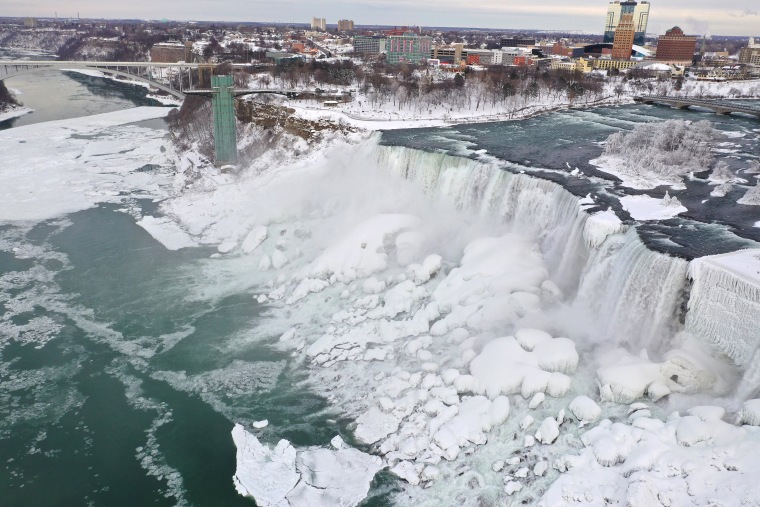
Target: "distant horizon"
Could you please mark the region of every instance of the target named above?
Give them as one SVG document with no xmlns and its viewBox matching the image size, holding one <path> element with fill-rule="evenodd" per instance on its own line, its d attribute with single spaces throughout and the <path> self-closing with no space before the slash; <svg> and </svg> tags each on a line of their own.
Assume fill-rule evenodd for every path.
<svg viewBox="0 0 760 507">
<path fill-rule="evenodd" d="M 22 15 L 15 16 L 0 16 L 0 19 L 17 19 L 34 18 L 39 20 L 56 21 L 71 21 L 78 20 L 82 21 L 141 22 L 159 23 L 163 22 L 180 23 L 198 23 L 211 24 L 216 23 L 229 24 L 266 25 L 277 25 L 310 26 L 310 21 L 256 21 L 213 19 L 178 19 L 164 18 L 84 17 L 59 17 Z M 493 32 L 503 31 L 512 32 L 561 33 L 601 36 L 603 31 L 596 32 L 576 29 L 560 29 L 518 28 L 439 25 L 385 24 L 367 24 L 355 23 L 355 28 L 386 28 L 409 27 L 419 27 L 423 29 L 444 29 L 449 31 L 478 30 Z M 760 35 L 746 34 L 741 35 L 725 34 L 708 34 L 708 38 L 717 37 L 745 38 L 760 37 Z M 685 34 L 700 37 L 705 34 L 684 30 Z M 654 33 L 648 29 L 647 36 L 655 36 L 664 35 L 664 33 Z M 327 27 L 337 27 L 337 22 L 333 23 L 327 22 Z"/>
<path fill-rule="evenodd" d="M 372 19 L 373 25 L 398 26 L 455 27 L 489 30 L 577 31 L 590 34 L 602 34 L 608 1 L 600 0 L 590 3 L 574 4 L 561 0 L 541 0 L 537 2 L 507 5 L 502 0 L 480 0 L 465 6 L 454 0 L 353 0 L 350 4 L 343 0 L 324 0 L 317 2 L 290 0 L 275 2 L 268 0 L 228 0 L 223 3 L 201 0 L 166 1 L 159 3 L 147 0 L 133 0 L 128 3 L 108 3 L 84 0 L 64 6 L 51 0 L 6 0 L 3 14 L 8 17 L 32 17 L 54 19 L 57 10 L 58 19 L 75 19 L 79 13 L 81 19 L 136 20 L 154 20 L 169 19 L 179 22 L 202 21 L 230 23 L 248 22 L 253 23 L 308 24 L 312 17 L 326 18 L 333 25 L 339 19 L 352 19 L 359 25 L 367 25 L 363 20 Z M 728 8 L 712 0 L 652 0 L 647 33 L 662 35 L 676 24 L 690 34 L 750 37 L 760 26 L 760 11 L 755 0 L 733 0 Z M 219 20 L 205 20 L 211 12 Z M 493 28 L 499 26 L 516 28 Z"/>
</svg>

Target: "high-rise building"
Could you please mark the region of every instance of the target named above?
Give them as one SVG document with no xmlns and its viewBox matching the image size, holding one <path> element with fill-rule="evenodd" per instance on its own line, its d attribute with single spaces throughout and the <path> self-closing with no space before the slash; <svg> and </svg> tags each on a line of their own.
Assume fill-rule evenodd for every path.
<svg viewBox="0 0 760 507">
<path fill-rule="evenodd" d="M 613 41 L 612 58 L 616 60 L 630 60 L 635 37 L 634 12 L 636 2 L 622 2 L 621 9 L 620 20 L 616 26 Z"/>
<path fill-rule="evenodd" d="M 387 46 L 387 55 L 388 63 L 392 64 L 396 64 L 404 62 L 417 63 L 430 57 L 432 42 L 432 38 L 427 36 L 420 36 L 412 32 L 399 36 L 389 36 Z"/>
<path fill-rule="evenodd" d="M 338 23 L 338 30 L 347 32 L 355 30 L 354 29 L 354 21 L 352 20 L 339 20 Z"/>
<path fill-rule="evenodd" d="M 697 37 L 693 36 L 685 36 L 683 30 L 676 26 L 666 31 L 665 35 L 659 37 L 655 60 L 665 62 L 676 65 L 690 65 L 693 59 L 697 43 Z"/>
<path fill-rule="evenodd" d="M 741 49 L 739 53 L 739 62 L 745 64 L 760 65 L 760 44 L 756 43 L 754 37 L 750 37 L 747 47 Z"/>
<path fill-rule="evenodd" d="M 327 26 L 325 18 L 319 18 L 313 17 L 311 21 L 311 29 L 314 30 L 326 31 Z"/>
<path fill-rule="evenodd" d="M 633 0 L 617 0 L 609 3 L 605 25 L 603 42 L 608 43 L 613 43 L 615 35 L 616 28 L 620 22 L 623 11 L 630 11 L 631 5 L 633 8 L 632 14 L 634 27 L 634 44 L 643 45 L 646 36 L 646 32 L 650 8 L 650 4 L 647 0 L 639 3 Z"/>
</svg>

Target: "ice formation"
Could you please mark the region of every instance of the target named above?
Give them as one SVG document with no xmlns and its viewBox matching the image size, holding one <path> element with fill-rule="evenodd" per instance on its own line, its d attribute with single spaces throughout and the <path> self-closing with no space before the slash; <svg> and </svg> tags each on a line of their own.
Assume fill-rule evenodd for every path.
<svg viewBox="0 0 760 507">
<path fill-rule="evenodd" d="M 280 440 L 273 449 L 260 443 L 256 437 L 237 424 L 232 431 L 233 440 L 237 448 L 237 468 L 234 478 L 235 487 L 240 494 L 254 498 L 260 507 L 278 507 L 353 506 L 359 504 L 366 496 L 374 476 L 383 466 L 380 459 L 347 446 L 338 436 L 332 440 L 332 448 L 312 448 L 297 450 L 286 440 Z"/>
<path fill-rule="evenodd" d="M 689 210 L 683 206 L 678 199 L 670 196 L 666 192 L 666 196 L 663 199 L 659 200 L 646 195 L 626 196 L 622 197 L 620 201 L 624 209 L 630 213 L 632 218 L 643 221 L 654 220 L 662 220 L 671 218 Z"/>
<path fill-rule="evenodd" d="M 167 116 L 169 109 L 158 107 L 141 107 L 123 111 L 20 127 L 0 131 L 0 144 L 13 147 L 3 153 L 3 167 L 14 169 L 0 171 L 0 219 L 7 221 L 43 220 L 86 209 L 102 202 L 120 202 L 131 197 L 165 198 L 169 195 L 171 183 L 169 169 L 171 161 L 164 148 L 164 132 L 129 124 L 139 121 Z M 147 166 L 153 168 L 153 174 L 139 170 Z"/>
<path fill-rule="evenodd" d="M 760 482 L 753 480 L 755 456 L 760 450 L 760 429 L 750 426 L 736 426 L 723 421 L 717 416 L 723 412 L 719 407 L 701 407 L 689 415 L 680 416 L 676 411 L 664 421 L 646 416 L 636 418 L 630 425 L 604 420 L 580 437 L 585 448 L 577 455 L 568 455 L 556 461 L 554 466 L 564 473 L 551 486 L 538 504 L 543 507 L 614 504 L 642 507 L 656 505 L 705 505 L 717 502 L 727 502 L 731 505 L 752 505 L 760 494 Z"/>
</svg>

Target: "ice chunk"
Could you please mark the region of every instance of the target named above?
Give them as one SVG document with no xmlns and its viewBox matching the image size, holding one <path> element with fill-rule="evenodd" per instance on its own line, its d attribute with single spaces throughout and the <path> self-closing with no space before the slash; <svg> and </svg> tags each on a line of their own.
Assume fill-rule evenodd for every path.
<svg viewBox="0 0 760 507">
<path fill-rule="evenodd" d="M 540 425 L 535 435 L 536 439 L 543 444 L 552 444 L 556 440 L 559 435 L 559 427 L 556 420 L 548 416 Z"/>
<path fill-rule="evenodd" d="M 379 458 L 349 447 L 339 437 L 333 438 L 331 442 L 335 450 L 314 447 L 299 452 L 285 440 L 281 440 L 273 450 L 262 445 L 256 437 L 245 431 L 241 425 L 236 425 L 231 433 L 237 449 L 237 469 L 233 479 L 237 490 L 241 495 L 253 497 L 260 507 L 303 507 L 340 505 L 345 506 L 356 506 L 367 496 L 372 478 L 384 466 Z"/>
<path fill-rule="evenodd" d="M 197 245 L 194 239 L 183 229 L 175 222 L 168 218 L 158 218 L 150 216 L 145 216 L 136 223 L 144 229 L 155 239 L 163 245 L 169 250 L 177 250 L 183 248 L 192 247 Z"/>
<path fill-rule="evenodd" d="M 372 444 L 380 440 L 397 431 L 400 423 L 398 419 L 392 415 L 383 412 L 374 406 L 357 419 L 357 426 L 355 431 L 355 435 L 358 440 L 366 444 Z"/>
<path fill-rule="evenodd" d="M 569 405 L 569 409 L 578 420 L 585 423 L 594 422 L 601 416 L 601 408 L 593 400 L 586 396 L 582 395 L 575 398 Z"/>
<path fill-rule="evenodd" d="M 535 475 L 540 477 L 543 476 L 547 472 L 548 468 L 548 462 L 544 461 L 540 461 L 538 462 L 537 462 L 533 469 L 534 476 Z"/>
<path fill-rule="evenodd" d="M 272 253 L 271 262 L 274 269 L 279 269 L 288 263 L 289 259 L 281 250 L 277 249 Z"/>
<path fill-rule="evenodd" d="M 708 422 L 720 421 L 724 418 L 726 411 L 723 407 L 715 406 L 699 406 L 690 408 L 687 413 L 690 415 L 697 417 L 703 421 Z"/>
<path fill-rule="evenodd" d="M 552 340 L 547 340 L 537 344 L 533 350 L 538 359 L 538 366 L 546 371 L 553 372 L 558 372 L 568 374 L 573 374 L 578 364 L 579 357 L 573 342 L 566 338 L 556 338 Z"/>
<path fill-rule="evenodd" d="M 510 496 L 519 491 L 522 489 L 522 483 L 521 483 L 517 481 L 511 481 L 507 483 L 506 483 L 504 487 L 504 490 L 507 495 Z"/>
<path fill-rule="evenodd" d="M 420 482 L 420 472 L 416 468 L 414 464 L 408 461 L 402 461 L 389 470 L 402 479 L 413 485 L 418 485 Z"/>
<path fill-rule="evenodd" d="M 520 329 L 515 334 L 515 338 L 522 348 L 527 351 L 530 352 L 534 350 L 535 346 L 541 343 L 552 339 L 551 335 L 543 331 L 535 329 Z"/>
<path fill-rule="evenodd" d="M 248 233 L 241 246 L 243 253 L 248 254 L 252 253 L 267 237 L 267 226 L 256 226 Z"/>
<path fill-rule="evenodd" d="M 280 440 L 274 450 L 262 445 L 256 437 L 245 431 L 241 425 L 237 424 L 232 431 L 233 440 L 237 448 L 237 468 L 233 479 L 237 490 L 239 494 L 252 497 L 263 507 L 278 507 L 287 506 L 286 497 L 300 480 L 300 476 L 295 467 L 296 449 L 286 440 Z"/>
<path fill-rule="evenodd" d="M 536 393 L 531 399 L 529 403 L 529 408 L 533 410 L 537 408 L 544 402 L 545 398 L 545 394 L 543 393 Z"/>
</svg>

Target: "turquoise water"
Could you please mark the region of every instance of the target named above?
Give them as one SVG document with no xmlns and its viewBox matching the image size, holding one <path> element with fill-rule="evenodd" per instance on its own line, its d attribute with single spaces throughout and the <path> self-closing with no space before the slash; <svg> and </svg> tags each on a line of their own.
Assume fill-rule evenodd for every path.
<svg viewBox="0 0 760 507">
<path fill-rule="evenodd" d="M 254 331 L 263 308 L 246 292 L 203 301 L 186 297 L 201 285 L 214 285 L 203 275 L 210 251 L 204 248 L 168 251 L 134 223 L 133 217 L 106 206 L 73 214 L 64 221 L 45 223 L 28 230 L 6 226 L 0 235 L 4 251 L 0 257 L 4 325 L 19 332 L 20 337 L 4 340 L 0 355 L 0 461 L 4 466 L 0 487 L 3 505 L 168 505 L 252 505 L 236 493 L 231 482 L 235 469 L 235 449 L 230 436 L 233 423 L 268 418 L 271 426 L 261 434 L 267 441 L 285 437 L 298 445 L 326 444 L 335 434 L 345 430 L 321 398 L 298 386 L 304 375 L 289 365 L 287 356 L 267 345 L 267 340 L 240 340 Z M 17 260 L 7 252 L 14 247 L 28 253 L 30 258 Z M 28 322 L 46 337 L 33 337 L 22 330 Z M 49 318 L 47 326 L 34 319 Z"/>
</svg>

